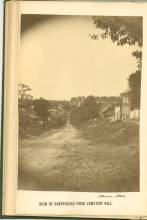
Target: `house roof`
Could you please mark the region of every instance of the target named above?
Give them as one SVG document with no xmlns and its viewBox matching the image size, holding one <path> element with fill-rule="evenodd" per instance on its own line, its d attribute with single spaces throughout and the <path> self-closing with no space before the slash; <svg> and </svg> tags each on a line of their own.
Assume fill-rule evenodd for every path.
<svg viewBox="0 0 147 220">
<path fill-rule="evenodd" d="M 129 94 L 131 91 L 131 89 L 129 88 L 120 94 L 121 96 L 124 95 Z"/>
<path fill-rule="evenodd" d="M 103 113 L 113 107 L 111 106 L 113 105 L 109 105 L 101 109 L 101 113 Z"/>
</svg>

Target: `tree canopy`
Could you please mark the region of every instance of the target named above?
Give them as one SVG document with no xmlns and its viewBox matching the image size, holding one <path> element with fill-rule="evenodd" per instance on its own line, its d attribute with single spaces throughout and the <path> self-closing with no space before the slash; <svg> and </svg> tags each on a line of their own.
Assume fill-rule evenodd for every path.
<svg viewBox="0 0 147 220">
<path fill-rule="evenodd" d="M 100 17 L 95 16 L 92 20 L 96 28 L 100 28 L 102 31 L 100 34 L 100 36 L 104 39 L 108 37 L 109 36 L 113 42 L 115 42 L 119 45 L 129 44 L 130 45 L 138 44 L 138 46 L 142 47 L 143 42 L 142 39 L 142 17 L 133 17 L 127 16 L 129 17 L 117 16 L 98 16 Z M 91 37 L 93 39 L 99 39 L 99 35 L 98 33 L 96 34 L 92 34 Z"/>
<path fill-rule="evenodd" d="M 138 68 L 136 72 L 130 74 L 128 81 L 129 88 L 131 88 L 131 97 L 132 109 L 141 107 L 140 106 L 140 101 L 141 81 L 141 76 L 142 56 L 142 47 L 143 43 L 142 32 L 142 26 L 143 22 L 142 17 L 137 16 L 137 17 L 132 16 L 134 17 L 127 16 L 129 17 L 117 16 L 100 16 L 98 17 L 96 16 L 92 18 L 92 19 L 96 29 L 101 29 L 101 31 L 99 31 L 95 35 L 95 33 L 91 35 L 91 39 L 98 40 L 100 36 L 103 39 L 110 37 L 111 40 L 119 46 L 120 45 L 122 46 L 126 44 L 131 45 L 137 45 L 141 48 L 138 50 L 133 52 L 132 55 L 136 58 L 138 66 Z"/>
<path fill-rule="evenodd" d="M 18 93 L 18 98 L 20 99 L 24 99 L 22 100 L 27 99 L 31 99 L 34 97 L 30 94 L 30 90 L 31 92 L 32 90 L 29 86 L 22 83 L 19 84 Z"/>
</svg>

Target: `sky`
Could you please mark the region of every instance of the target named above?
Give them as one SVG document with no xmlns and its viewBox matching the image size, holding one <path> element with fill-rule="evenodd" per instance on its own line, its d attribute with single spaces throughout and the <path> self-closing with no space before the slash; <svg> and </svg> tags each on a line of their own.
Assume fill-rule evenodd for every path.
<svg viewBox="0 0 147 220">
<path fill-rule="evenodd" d="M 131 46 L 127 45 L 123 46 L 118 46 L 109 39 L 92 40 L 89 35 L 96 32 L 96 30 L 93 24 L 90 16 L 48 16 L 46 19 L 34 24 L 31 22 L 27 29 L 25 23 L 25 28 L 22 33 L 21 42 L 21 62 L 19 82 L 29 85 L 33 89 L 32 94 L 34 98 L 38 98 L 43 97 L 50 100 L 70 100 L 71 97 L 92 95 L 97 96 L 117 96 L 126 89 L 128 88 L 128 84 L 127 80 L 130 74 L 136 71 L 137 65 L 135 58 L 131 55 L 132 51 L 136 50 L 136 46 Z"/>
</svg>

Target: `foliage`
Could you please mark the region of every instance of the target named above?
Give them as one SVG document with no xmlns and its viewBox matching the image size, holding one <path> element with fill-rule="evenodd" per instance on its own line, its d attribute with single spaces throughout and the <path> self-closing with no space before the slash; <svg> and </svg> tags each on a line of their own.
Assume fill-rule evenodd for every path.
<svg viewBox="0 0 147 220">
<path fill-rule="evenodd" d="M 32 90 L 29 86 L 22 83 L 19 84 L 18 93 L 18 98 L 20 99 L 24 99 L 22 100 L 27 99 L 32 99 L 33 97 L 30 93 L 31 89 Z"/>
<path fill-rule="evenodd" d="M 41 134 L 42 130 L 42 128 L 40 124 L 39 124 L 37 119 L 32 117 L 31 116 L 31 112 L 25 111 L 21 111 L 23 110 L 19 109 L 19 136 L 20 138 L 24 138 L 30 135 L 36 136 L 37 135 Z"/>
<path fill-rule="evenodd" d="M 140 108 L 140 101 L 141 85 L 141 71 L 139 70 L 134 73 L 130 75 L 128 80 L 129 86 L 131 89 L 131 99 L 132 109 L 139 108 Z"/>
<path fill-rule="evenodd" d="M 137 61 L 139 71 L 140 69 L 141 71 L 142 63 L 142 51 L 135 51 L 131 54 L 136 58 Z"/>
<path fill-rule="evenodd" d="M 121 45 L 122 46 L 126 44 L 133 45 L 137 44 L 140 48 L 140 50 L 135 51 L 131 54 L 136 58 L 138 66 L 138 70 L 134 73 L 131 74 L 128 80 L 129 86 L 131 89 L 131 98 L 132 108 L 140 107 L 140 97 L 141 77 L 142 57 L 142 53 L 141 48 L 143 44 L 142 31 L 142 26 L 143 22 L 142 17 L 119 17 L 111 16 L 109 17 L 102 16 L 98 17 L 93 17 L 93 22 L 95 26 L 97 29 L 101 29 L 103 31 L 99 34 L 104 39 L 110 37 L 111 41 L 117 43 L 117 45 Z M 96 40 L 100 38 L 98 33 L 96 34 L 91 35 L 91 38 Z"/>
<path fill-rule="evenodd" d="M 95 99 L 96 98 L 92 96 L 88 96 L 83 102 L 80 107 L 76 108 L 76 106 L 71 112 L 71 123 L 74 124 L 78 124 L 88 121 L 90 119 L 94 118 L 98 118 L 99 116 L 99 109 Z"/>
<path fill-rule="evenodd" d="M 48 121 L 44 122 L 45 127 L 48 129 L 60 128 L 61 127 L 65 125 L 67 121 L 67 112 L 64 112 L 60 114 L 59 113 L 54 116 L 51 116 L 50 119 L 49 123 Z"/>
<path fill-rule="evenodd" d="M 30 108 L 32 104 L 32 101 L 33 97 L 30 93 L 31 90 L 32 92 L 32 89 L 27 85 L 23 84 L 19 84 L 18 91 L 18 100 L 19 108 L 22 108 L 28 111 Z"/>
<path fill-rule="evenodd" d="M 38 125 L 36 120 L 32 117 L 33 115 L 32 104 L 33 106 L 33 97 L 30 93 L 32 90 L 29 86 L 21 83 L 22 84 L 19 84 L 18 92 L 18 96 L 19 114 L 19 135 L 20 137 L 24 137 L 28 134 L 30 134 L 32 135 L 37 132 L 38 135 L 39 129 L 39 125 Z M 34 130 L 33 128 L 34 126 Z"/>
<path fill-rule="evenodd" d="M 109 36 L 113 42 L 115 42 L 119 45 L 130 44 L 128 45 L 133 45 L 137 43 L 139 47 L 140 46 L 141 47 L 143 43 L 142 40 L 142 17 L 134 17 L 110 16 L 98 16 L 100 17 L 95 16 L 94 18 L 93 16 L 93 22 L 96 28 L 100 28 L 102 31 L 102 33 L 100 35 L 103 39 L 107 38 Z M 96 34 L 92 34 L 91 37 L 93 39 L 99 39 L 99 34 L 98 33 Z"/>
<path fill-rule="evenodd" d="M 30 135 L 37 136 L 35 135 L 40 135 L 40 134 L 53 128 L 58 128 L 65 125 L 67 120 L 67 112 L 69 108 L 69 102 L 64 101 L 60 101 L 52 100 L 54 101 L 49 101 L 43 98 L 37 99 L 33 99 L 33 97 L 30 93 L 32 89 L 27 85 L 23 84 L 19 84 L 18 96 L 19 98 L 18 102 L 19 104 L 19 137 L 22 138 L 28 137 Z M 49 109 L 53 109 L 54 107 L 57 111 L 56 114 L 52 115 L 49 114 Z M 61 109 L 57 109 L 60 105 Z M 50 118 L 50 120 L 47 119 Z"/>
<path fill-rule="evenodd" d="M 34 106 L 34 110 L 37 114 L 37 115 L 41 117 L 41 119 L 46 120 L 49 114 L 48 113 L 49 106 L 49 102 L 43 98 L 38 99 L 34 100 L 34 104 L 33 102 Z"/>
</svg>

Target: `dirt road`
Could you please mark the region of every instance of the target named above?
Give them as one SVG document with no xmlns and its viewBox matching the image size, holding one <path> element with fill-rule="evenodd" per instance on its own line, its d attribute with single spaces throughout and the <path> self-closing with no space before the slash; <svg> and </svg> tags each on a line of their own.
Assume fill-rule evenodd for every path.
<svg viewBox="0 0 147 220">
<path fill-rule="evenodd" d="M 47 133 L 40 137 L 33 137 L 26 140 L 19 140 L 19 177 L 18 188 L 25 190 L 47 190 L 55 191 L 53 190 L 66 191 L 93 191 L 97 192 L 130 191 L 137 191 L 139 188 L 138 178 L 139 174 L 138 168 L 138 159 L 133 159 L 138 156 L 138 151 L 137 147 L 128 149 L 126 146 L 119 146 L 119 147 L 101 144 L 84 139 L 81 135 L 80 131 L 76 129 L 68 123 L 65 127 L 54 131 L 52 135 Z"/>
</svg>

